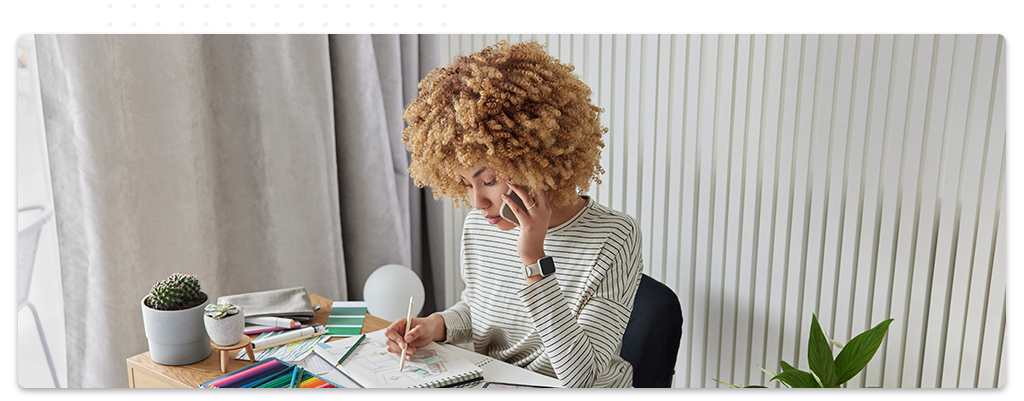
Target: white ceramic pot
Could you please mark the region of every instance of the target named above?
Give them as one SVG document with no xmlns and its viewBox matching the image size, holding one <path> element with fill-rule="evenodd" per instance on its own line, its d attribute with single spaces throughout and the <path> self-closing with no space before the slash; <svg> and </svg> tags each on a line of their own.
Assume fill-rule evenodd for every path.
<svg viewBox="0 0 1024 401">
<path fill-rule="evenodd" d="M 204 309 L 209 299 L 205 293 L 200 294 L 206 300 L 200 305 L 185 310 L 171 311 L 164 311 L 152 309 L 145 305 L 145 300 L 148 294 L 140 301 L 143 314 L 144 329 L 148 341 L 151 359 L 157 363 L 165 365 L 186 365 L 201 361 L 208 357 L 211 353 L 210 340 L 201 323 L 204 316 Z"/>
<path fill-rule="evenodd" d="M 216 344 L 222 346 L 228 346 L 238 343 L 244 331 L 244 312 L 239 308 L 239 312 L 220 318 L 214 318 L 204 315 L 204 323 L 208 334 L 211 340 Z"/>
</svg>

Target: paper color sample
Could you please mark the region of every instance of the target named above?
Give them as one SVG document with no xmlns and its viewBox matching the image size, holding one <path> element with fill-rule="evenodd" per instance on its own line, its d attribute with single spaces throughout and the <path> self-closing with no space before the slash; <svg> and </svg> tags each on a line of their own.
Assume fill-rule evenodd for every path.
<svg viewBox="0 0 1024 401">
<path fill-rule="evenodd" d="M 326 325 L 327 331 L 323 337 L 347 337 L 359 335 L 361 332 L 367 310 L 367 303 L 362 301 L 356 301 L 348 302 L 341 301 L 333 303 Z"/>
</svg>

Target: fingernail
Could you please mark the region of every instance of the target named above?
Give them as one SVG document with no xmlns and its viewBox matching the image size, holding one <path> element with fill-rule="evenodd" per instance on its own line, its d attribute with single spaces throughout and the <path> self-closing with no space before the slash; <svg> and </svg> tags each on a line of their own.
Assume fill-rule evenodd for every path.
<svg viewBox="0 0 1024 401">
<path fill-rule="evenodd" d="M 411 338 L 407 336 L 406 338 L 405 336 L 405 340 L 406 342 L 411 341 Z"/>
</svg>

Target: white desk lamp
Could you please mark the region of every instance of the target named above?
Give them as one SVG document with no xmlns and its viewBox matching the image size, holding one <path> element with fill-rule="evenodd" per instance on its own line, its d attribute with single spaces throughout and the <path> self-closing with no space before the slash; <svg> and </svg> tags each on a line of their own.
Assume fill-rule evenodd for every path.
<svg viewBox="0 0 1024 401">
<path fill-rule="evenodd" d="M 367 304 L 368 312 L 373 315 L 389 321 L 407 317 L 409 297 L 414 298 L 413 317 L 417 317 L 422 308 L 425 297 L 425 292 L 421 279 L 410 269 L 404 266 L 395 264 L 387 264 L 376 269 L 366 280 L 363 291 L 363 297 Z"/>
</svg>

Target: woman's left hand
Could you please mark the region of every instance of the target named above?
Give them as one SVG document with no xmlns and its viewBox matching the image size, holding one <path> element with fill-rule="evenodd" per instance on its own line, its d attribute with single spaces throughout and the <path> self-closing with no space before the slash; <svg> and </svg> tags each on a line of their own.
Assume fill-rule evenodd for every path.
<svg viewBox="0 0 1024 401">
<path fill-rule="evenodd" d="M 506 180 L 507 185 L 515 191 L 523 201 L 527 208 L 525 209 L 509 199 L 507 195 L 502 195 L 519 221 L 521 230 L 517 244 L 517 251 L 524 266 L 533 264 L 545 256 L 543 245 L 547 230 L 551 219 L 552 211 L 546 197 L 546 192 L 538 188 L 532 196 L 522 188 Z"/>
</svg>

